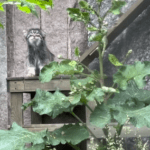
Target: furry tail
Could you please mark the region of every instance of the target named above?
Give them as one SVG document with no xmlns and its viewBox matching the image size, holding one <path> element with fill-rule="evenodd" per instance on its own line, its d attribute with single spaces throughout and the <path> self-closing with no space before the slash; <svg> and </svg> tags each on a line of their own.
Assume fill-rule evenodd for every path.
<svg viewBox="0 0 150 150">
<path fill-rule="evenodd" d="M 40 70 L 38 63 L 38 61 L 36 61 L 35 66 L 35 75 L 38 76 L 39 76 Z"/>
</svg>

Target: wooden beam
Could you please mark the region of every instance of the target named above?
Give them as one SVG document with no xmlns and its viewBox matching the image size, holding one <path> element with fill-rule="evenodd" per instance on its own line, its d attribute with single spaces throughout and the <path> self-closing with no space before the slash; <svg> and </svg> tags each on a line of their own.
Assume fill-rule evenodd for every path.
<svg viewBox="0 0 150 150">
<path fill-rule="evenodd" d="M 23 124 L 23 112 L 21 108 L 23 101 L 23 93 L 11 93 L 11 123 L 15 122 L 19 125 L 22 126 Z"/>
<path fill-rule="evenodd" d="M 107 39 L 108 37 L 108 46 L 106 47 L 109 47 L 110 43 L 127 27 L 139 16 L 142 12 L 143 11 L 150 5 L 150 0 L 137 0 L 126 13 L 124 13 L 116 23 L 114 27 L 108 30 Z M 80 61 L 84 64 L 88 66 L 91 61 L 96 57 L 98 57 L 98 53 L 97 53 L 96 49 L 98 46 L 98 42 L 94 42 L 96 43 L 94 44 L 86 51 L 85 52 L 80 58 Z"/>
<path fill-rule="evenodd" d="M 126 124 L 123 129 L 121 135 L 121 137 L 138 137 L 136 136 L 141 135 L 143 137 L 148 137 L 149 135 L 150 129 L 146 127 L 138 128 L 137 128 L 130 124 Z M 54 131 L 54 130 L 59 128 L 63 126 L 65 124 L 40 124 L 36 125 L 37 124 L 33 125 L 27 126 L 22 126 L 26 129 L 33 132 L 39 132 L 43 130 L 48 129 L 50 131 Z M 100 138 L 105 137 L 101 128 L 93 127 L 95 126 L 88 125 L 88 126 L 93 133 L 94 133 L 97 138 Z M 118 124 L 116 123 L 111 123 L 109 124 L 111 135 L 113 136 L 115 133 L 115 131 L 113 126 Z M 126 134 L 129 129 L 130 127 L 131 132 L 128 134 Z"/>
</svg>

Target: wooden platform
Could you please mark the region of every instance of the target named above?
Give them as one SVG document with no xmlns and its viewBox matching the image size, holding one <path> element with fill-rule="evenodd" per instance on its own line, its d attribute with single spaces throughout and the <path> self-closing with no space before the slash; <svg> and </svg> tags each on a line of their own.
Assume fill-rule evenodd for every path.
<svg viewBox="0 0 150 150">
<path fill-rule="evenodd" d="M 52 131 L 62 126 L 67 123 L 65 123 L 41 124 L 41 116 L 35 113 L 31 114 L 34 119 L 33 121 L 34 123 L 29 126 L 25 126 L 23 122 L 23 112 L 21 109 L 21 108 L 23 101 L 23 93 L 26 93 L 35 92 L 37 87 L 48 91 L 55 91 L 57 87 L 62 91 L 70 91 L 70 79 L 69 81 L 70 76 L 59 76 L 57 77 L 48 83 L 40 83 L 40 80 L 39 82 L 38 77 L 32 77 L 28 78 L 24 77 L 12 78 L 7 78 L 8 88 L 8 92 L 10 92 L 11 96 L 11 118 L 12 122 L 16 122 L 19 125 L 31 131 L 35 132 L 47 129 L 50 131 Z M 138 135 L 145 137 L 149 136 L 149 133 L 150 129 L 146 127 L 145 127 L 138 129 L 133 126 L 134 125 L 127 124 L 123 130 L 121 136 L 124 137 L 135 137 Z M 86 121 L 88 126 L 91 130 L 96 136 L 98 138 L 102 138 L 104 135 L 102 129 L 95 127 L 90 125 L 89 122 L 90 111 L 87 109 L 86 110 Z M 116 123 L 110 123 L 109 126 L 110 126 L 112 135 L 114 135 L 115 131 L 113 128 L 114 125 L 116 125 Z M 131 129 L 131 132 L 128 134 L 126 134 L 126 127 Z M 95 105 L 92 103 L 88 104 L 94 109 Z M 78 76 L 82 78 L 85 76 Z M 7 127 L 10 128 L 10 126 Z"/>
</svg>

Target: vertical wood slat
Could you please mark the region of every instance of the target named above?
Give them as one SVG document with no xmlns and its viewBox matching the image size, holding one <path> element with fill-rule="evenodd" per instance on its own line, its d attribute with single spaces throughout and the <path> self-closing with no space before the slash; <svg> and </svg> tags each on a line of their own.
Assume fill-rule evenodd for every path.
<svg viewBox="0 0 150 150">
<path fill-rule="evenodd" d="M 23 126 L 23 112 L 21 108 L 23 101 L 23 93 L 11 93 L 11 123 L 16 122 L 18 125 Z"/>
<path fill-rule="evenodd" d="M 42 116 L 37 113 L 35 113 L 31 108 L 31 124 L 42 124 Z"/>
</svg>

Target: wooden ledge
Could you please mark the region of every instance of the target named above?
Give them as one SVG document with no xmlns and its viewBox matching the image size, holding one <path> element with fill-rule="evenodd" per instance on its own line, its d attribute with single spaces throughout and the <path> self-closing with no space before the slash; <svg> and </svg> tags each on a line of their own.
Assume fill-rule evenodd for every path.
<svg viewBox="0 0 150 150">
<path fill-rule="evenodd" d="M 14 81 L 27 80 L 39 80 L 39 76 L 36 76 L 32 77 L 9 77 L 5 79 L 8 81 Z M 53 79 L 53 80 L 58 79 L 70 79 L 71 75 L 60 75 L 54 78 Z M 81 78 L 85 78 L 87 76 L 81 75 L 74 75 L 77 77 Z"/>
<path fill-rule="evenodd" d="M 41 83 L 38 78 L 40 77 L 36 76 L 38 77 L 13 77 L 7 78 L 8 93 L 9 92 L 19 92 L 23 93 L 28 92 L 35 92 L 38 88 L 43 90 L 52 91 L 56 91 L 54 90 L 59 89 L 61 91 L 70 91 L 70 77 L 72 76 L 65 75 L 61 75 L 59 76 L 58 76 L 53 79 L 49 82 L 45 83 Z M 80 78 L 84 78 L 87 76 L 79 75 L 75 75 L 76 77 Z"/>
<path fill-rule="evenodd" d="M 145 127 L 139 128 L 137 128 L 130 124 L 126 124 L 123 129 L 121 135 L 121 137 L 138 137 L 136 136 L 141 135 L 141 137 L 149 137 L 150 129 L 150 128 Z M 28 126 L 24 126 L 22 127 L 32 132 L 39 132 L 43 130 L 48 129 L 48 131 L 54 131 L 54 130 L 59 128 L 63 126 L 65 124 L 33 124 Z M 97 138 L 101 138 L 105 137 L 101 128 L 99 128 L 92 126 L 88 125 L 88 126 L 92 132 L 96 135 Z M 115 133 L 115 131 L 113 127 L 115 125 L 117 125 L 117 123 L 111 123 L 109 124 L 111 135 L 113 136 Z M 131 130 L 129 134 L 125 134 L 129 131 L 127 130 Z M 9 128 L 10 130 L 10 126 L 8 126 Z"/>
</svg>

